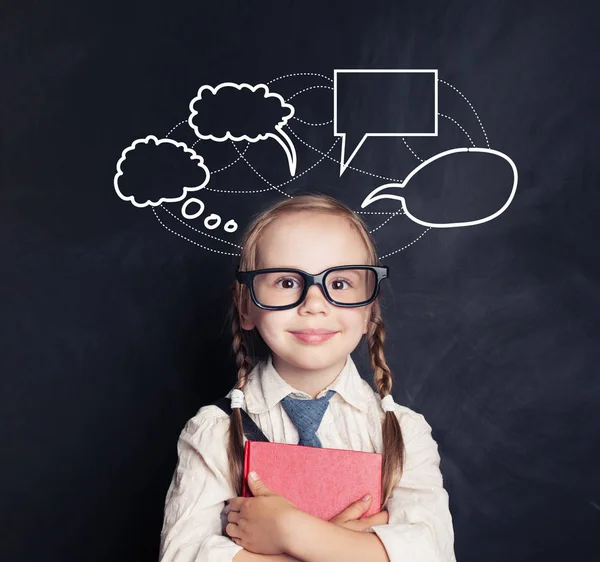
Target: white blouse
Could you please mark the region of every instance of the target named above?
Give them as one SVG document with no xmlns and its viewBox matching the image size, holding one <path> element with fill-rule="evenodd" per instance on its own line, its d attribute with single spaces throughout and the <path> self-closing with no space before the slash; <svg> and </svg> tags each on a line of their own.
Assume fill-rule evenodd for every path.
<svg viewBox="0 0 600 562">
<path fill-rule="evenodd" d="M 166 496 L 164 518 L 160 544 L 160 562 L 231 562 L 242 547 L 235 544 L 225 533 L 227 523 L 228 501 L 236 495 L 228 480 L 227 435 L 230 419 L 218 406 L 208 405 L 201 408 L 185 425 L 177 442 L 178 462 Z M 371 530 L 380 538 L 391 562 L 455 562 L 453 529 L 448 495 L 443 486 L 437 442 L 432 438 L 430 426 L 422 415 L 402 405 L 396 405 L 395 412 L 399 421 L 405 445 L 405 460 L 403 474 L 384 507 L 389 513 L 389 524 L 373 526 Z M 350 354 L 345 366 L 333 383 L 318 394 L 317 399 L 331 389 L 335 390 L 317 433 L 323 447 L 382 453 L 382 424 L 385 414 L 381 407 L 381 399 L 360 376 Z M 276 372 L 270 356 L 266 361 L 259 362 L 249 375 L 245 392 L 245 410 L 271 442 L 298 444 L 298 431 L 279 402 L 286 396 L 308 399 L 313 397 L 292 387 Z"/>
</svg>

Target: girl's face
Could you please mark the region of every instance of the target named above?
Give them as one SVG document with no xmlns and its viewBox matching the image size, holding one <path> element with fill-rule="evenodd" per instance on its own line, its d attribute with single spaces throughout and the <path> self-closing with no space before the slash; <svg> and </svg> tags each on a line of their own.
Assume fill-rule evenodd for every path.
<svg viewBox="0 0 600 562">
<path fill-rule="evenodd" d="M 310 371 L 327 369 L 337 364 L 343 366 L 348 354 L 356 348 L 367 329 L 372 304 L 362 307 L 350 308 L 338 307 L 328 302 L 318 286 L 314 285 L 309 288 L 305 301 L 293 309 L 274 311 L 264 310 L 251 303 L 248 313 L 242 315 L 242 328 L 248 330 L 256 327 L 273 354 L 274 366 L 285 364 L 287 368 Z M 347 220 L 338 216 L 304 212 L 284 215 L 267 226 L 263 232 L 258 245 L 256 269 L 284 267 L 298 268 L 314 275 L 330 267 L 345 265 L 369 265 L 366 244 Z M 336 332 L 334 336 L 321 343 L 305 343 L 290 332 L 307 329 L 326 329 Z"/>
</svg>

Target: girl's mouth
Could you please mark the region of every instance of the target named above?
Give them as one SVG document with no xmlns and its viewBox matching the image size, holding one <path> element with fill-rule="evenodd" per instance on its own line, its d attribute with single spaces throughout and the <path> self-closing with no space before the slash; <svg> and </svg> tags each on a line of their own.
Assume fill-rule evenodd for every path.
<svg viewBox="0 0 600 562">
<path fill-rule="evenodd" d="M 290 332 L 298 339 L 306 343 L 315 344 L 321 343 L 326 341 L 332 338 L 337 332 L 327 331 L 322 330 L 316 331 L 306 330 L 308 331 L 302 331 Z"/>
</svg>

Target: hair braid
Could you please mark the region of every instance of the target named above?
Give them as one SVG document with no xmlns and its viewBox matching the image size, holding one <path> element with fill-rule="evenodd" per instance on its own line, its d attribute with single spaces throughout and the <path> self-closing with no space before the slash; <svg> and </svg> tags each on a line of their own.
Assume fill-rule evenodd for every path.
<svg viewBox="0 0 600 562">
<path fill-rule="evenodd" d="M 229 436 L 228 451 L 228 455 L 231 483 L 235 491 L 237 496 L 241 496 L 242 489 L 244 453 L 243 446 L 243 427 L 241 413 L 239 408 L 232 409 Z M 238 378 L 235 388 L 244 391 L 247 382 L 247 378 L 253 367 L 251 358 L 243 331 L 240 324 L 239 311 L 235 303 L 233 304 L 232 327 L 233 340 L 232 345 L 238 371 Z"/>
<path fill-rule="evenodd" d="M 398 419 L 395 413 L 387 411 L 382 426 L 383 453 L 382 460 L 382 507 L 387 501 L 395 485 L 402 473 L 404 457 L 404 442 Z M 391 394 L 393 379 L 385 358 L 383 346 L 385 338 L 385 329 L 378 300 L 373 306 L 371 320 L 367 334 L 367 341 L 370 361 L 374 374 L 374 383 L 381 398 Z"/>
</svg>

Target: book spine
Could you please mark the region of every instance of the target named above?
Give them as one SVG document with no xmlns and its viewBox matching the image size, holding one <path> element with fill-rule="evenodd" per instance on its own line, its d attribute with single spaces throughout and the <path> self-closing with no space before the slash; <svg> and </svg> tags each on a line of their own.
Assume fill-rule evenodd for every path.
<svg viewBox="0 0 600 562">
<path fill-rule="evenodd" d="M 247 485 L 247 477 L 249 470 L 250 445 L 250 442 L 248 439 L 245 444 L 244 451 L 244 462 L 243 466 L 244 466 L 242 478 L 242 497 L 250 497 L 251 495 Z"/>
<path fill-rule="evenodd" d="M 377 491 L 379 495 L 379 511 L 383 510 L 384 506 L 382 505 L 383 495 L 383 483 L 384 479 L 382 470 L 383 466 L 383 456 L 381 453 L 378 458 L 378 462 L 379 468 L 380 479 L 378 483 L 378 487 Z"/>
</svg>

